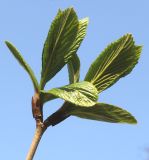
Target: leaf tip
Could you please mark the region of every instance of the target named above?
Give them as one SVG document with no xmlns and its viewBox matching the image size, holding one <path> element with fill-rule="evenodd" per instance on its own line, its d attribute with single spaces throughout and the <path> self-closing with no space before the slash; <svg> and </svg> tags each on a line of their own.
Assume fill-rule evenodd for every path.
<svg viewBox="0 0 149 160">
<path fill-rule="evenodd" d="M 125 35 L 128 37 L 133 38 L 133 34 L 131 33 L 126 33 Z"/>
<path fill-rule="evenodd" d="M 11 49 L 15 47 L 8 41 L 4 41 L 4 42 L 9 49 L 11 50 Z"/>
<path fill-rule="evenodd" d="M 84 19 L 87 23 L 88 25 L 89 21 L 89 17 L 85 17 Z"/>
<path fill-rule="evenodd" d="M 71 6 L 67 9 L 74 10 L 73 6 Z"/>
<path fill-rule="evenodd" d="M 132 125 L 136 125 L 138 123 L 135 117 L 131 115 L 131 117 L 126 120 L 122 122 L 119 123 L 124 123 Z"/>
<path fill-rule="evenodd" d="M 66 9 L 67 10 L 71 12 L 75 12 L 74 8 L 75 7 L 71 6 Z"/>
<path fill-rule="evenodd" d="M 132 124 L 136 125 L 138 123 L 136 119 L 134 118 L 136 117 L 133 117 L 132 121 L 131 125 Z"/>
<path fill-rule="evenodd" d="M 3 42 L 8 46 L 10 43 L 11 42 L 5 41 Z"/>
</svg>

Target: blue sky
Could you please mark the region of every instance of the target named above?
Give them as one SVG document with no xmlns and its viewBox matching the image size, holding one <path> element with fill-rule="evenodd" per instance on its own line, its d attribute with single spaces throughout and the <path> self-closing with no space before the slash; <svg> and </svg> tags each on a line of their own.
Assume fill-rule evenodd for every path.
<svg viewBox="0 0 149 160">
<path fill-rule="evenodd" d="M 149 22 L 148 18 L 149 14 L 149 4 L 148 0 L 137 1 L 135 0 L 128 0 L 122 1 L 116 0 L 110 1 L 106 0 L 102 1 L 96 0 L 90 1 L 80 0 L 46 0 L 42 1 L 28 0 L 0 0 L 0 67 L 0 89 L 1 111 L 0 120 L 1 124 L 0 139 L 0 153 L 1 159 L 6 160 L 10 159 L 15 160 L 25 159 L 25 157 L 30 145 L 35 127 L 35 123 L 31 111 L 31 98 L 34 93 L 31 81 L 26 73 L 19 65 L 4 44 L 5 40 L 11 41 L 21 52 L 25 59 L 31 66 L 39 80 L 40 79 L 42 47 L 51 23 L 59 8 L 64 9 L 68 7 L 73 6 L 78 14 L 79 18 L 89 17 L 90 21 L 86 37 L 81 46 L 78 53 L 82 63 L 81 68 L 81 79 L 83 79 L 91 63 L 108 44 L 126 33 L 132 33 L 137 44 L 144 46 L 141 58 L 138 64 L 131 74 L 119 81 L 118 83 L 102 93 L 99 98 L 99 101 L 116 105 L 124 108 L 131 112 L 138 120 L 138 124 L 134 125 L 112 124 L 81 119 L 74 117 L 68 119 L 55 127 L 50 127 L 43 137 L 36 154 L 34 160 L 44 160 L 51 159 L 56 160 L 60 159 L 65 160 L 79 160 L 83 159 L 88 160 L 147 160 L 147 154 L 145 151 L 149 146 L 149 128 L 148 130 L 149 118 L 148 93 L 149 87 L 148 83 L 149 81 L 148 70 L 149 66 L 148 62 L 149 56 L 149 35 Z M 48 89 L 68 84 L 67 71 L 65 67 L 46 87 Z M 44 107 L 45 117 L 56 110 L 63 100 L 55 100 Z"/>
</svg>

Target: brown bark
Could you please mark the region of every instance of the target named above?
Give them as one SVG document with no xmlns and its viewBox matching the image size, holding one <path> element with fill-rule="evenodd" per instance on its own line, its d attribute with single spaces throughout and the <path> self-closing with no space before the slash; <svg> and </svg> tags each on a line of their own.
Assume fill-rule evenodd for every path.
<svg viewBox="0 0 149 160">
<path fill-rule="evenodd" d="M 33 158 L 35 154 L 36 150 L 41 139 L 43 134 L 45 131 L 49 126 L 53 126 L 59 123 L 69 117 L 68 111 L 69 107 L 69 103 L 67 102 L 64 103 L 61 108 L 51 115 L 43 122 L 43 105 L 40 101 L 40 97 L 39 93 L 35 93 L 35 94 L 32 99 L 32 109 L 33 117 L 35 118 L 36 122 L 36 128 L 34 136 L 28 153 L 26 159 L 27 160 L 33 160 Z"/>
<path fill-rule="evenodd" d="M 26 159 L 27 160 L 33 160 L 33 158 L 39 143 L 43 134 L 45 130 L 45 129 L 39 126 L 36 128 L 36 129 L 32 142 L 28 153 Z"/>
</svg>

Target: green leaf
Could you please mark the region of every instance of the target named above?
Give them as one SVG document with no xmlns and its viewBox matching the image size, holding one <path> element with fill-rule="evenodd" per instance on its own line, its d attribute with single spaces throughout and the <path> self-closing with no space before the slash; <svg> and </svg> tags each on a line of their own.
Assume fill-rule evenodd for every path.
<svg viewBox="0 0 149 160">
<path fill-rule="evenodd" d="M 11 52 L 18 61 L 27 72 L 29 75 L 33 83 L 35 91 L 39 92 L 39 85 L 37 80 L 31 68 L 30 67 L 25 61 L 19 52 L 10 42 L 7 41 L 5 42 L 7 46 Z"/>
<path fill-rule="evenodd" d="M 130 113 L 123 109 L 116 106 L 111 105 L 102 103 L 98 103 L 91 107 L 69 106 L 72 107 L 71 110 L 69 114 L 82 118 L 94 120 L 107 122 L 116 123 L 123 123 L 136 124 L 137 122 L 136 120 Z"/>
<path fill-rule="evenodd" d="M 48 91 L 41 91 L 41 98 L 43 103 L 47 101 L 51 100 L 55 98 L 60 98 L 64 99 L 64 100 L 72 103 L 77 105 L 84 106 L 93 106 L 96 102 L 98 98 L 98 92 L 96 88 L 90 82 L 86 82 L 85 81 L 78 83 L 74 83 L 70 85 L 67 85 L 63 87 L 59 88 L 55 88 Z"/>
<path fill-rule="evenodd" d="M 138 58 L 139 59 L 142 47 L 140 46 L 136 46 L 134 43 L 133 38 L 131 34 L 127 34 L 125 35 L 115 42 L 110 44 L 97 58 L 92 64 L 85 78 L 86 81 L 89 81 L 93 83 L 97 88 L 99 93 L 106 89 L 112 85 L 120 79 L 120 78 L 125 76 L 131 72 L 131 71 L 135 66 L 138 62 Z"/>
<path fill-rule="evenodd" d="M 68 67 L 69 76 L 69 80 L 70 84 L 75 83 L 79 81 L 80 73 L 80 61 L 78 56 L 76 55 L 78 54 L 74 54 L 70 61 L 69 61 L 67 65 Z"/>
<path fill-rule="evenodd" d="M 74 54 L 70 60 L 69 59 L 68 66 L 69 78 L 70 84 L 73 83 L 75 83 L 79 81 L 80 71 L 80 62 L 79 57 L 75 54 L 80 46 L 86 34 L 86 31 L 88 23 L 88 18 L 85 18 L 79 21 L 79 27 L 77 35 L 75 40 L 70 50 L 68 56 L 71 52 L 72 55 L 72 53 Z"/>
<path fill-rule="evenodd" d="M 68 56 L 73 53 L 73 54 L 76 53 L 80 46 L 86 34 L 88 24 L 89 20 L 87 17 L 86 18 L 79 20 L 79 24 L 78 28 L 77 35 L 71 47 L 70 46 L 69 54 L 66 56 Z"/>
<path fill-rule="evenodd" d="M 60 71 L 63 67 L 69 60 L 71 57 L 73 53 L 71 52 L 72 53 L 69 52 L 71 47 L 73 43 L 76 38 L 79 25 L 78 19 L 76 14 L 73 8 L 69 8 L 64 11 L 59 10 L 59 11 L 52 24 L 46 40 L 44 45 L 42 57 L 42 64 L 41 81 L 40 86 L 41 84 L 41 89 L 43 89 L 47 81 L 48 81 L 56 75 L 56 73 Z"/>
</svg>

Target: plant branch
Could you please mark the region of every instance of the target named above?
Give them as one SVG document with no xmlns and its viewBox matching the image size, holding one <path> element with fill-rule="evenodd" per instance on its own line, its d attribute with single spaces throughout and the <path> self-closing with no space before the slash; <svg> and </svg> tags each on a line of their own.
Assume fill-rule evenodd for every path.
<svg viewBox="0 0 149 160">
<path fill-rule="evenodd" d="M 38 93 L 35 93 L 35 94 L 32 99 L 32 107 L 33 117 L 35 118 L 36 122 L 36 128 L 33 140 L 26 158 L 26 160 L 33 160 L 33 158 L 35 154 L 37 148 L 43 134 L 48 127 L 52 125 L 53 126 L 61 122 L 67 118 L 69 117 L 68 110 L 69 112 L 69 103 L 67 102 L 64 103 L 61 108 L 51 115 L 43 122 L 43 112 L 42 110 L 43 106 L 40 102 L 40 97 Z"/>
<path fill-rule="evenodd" d="M 36 92 L 32 98 L 32 109 L 33 119 L 34 117 L 36 121 L 36 125 L 39 125 L 37 124 L 43 123 L 43 110 L 42 112 L 43 108 L 43 104 L 42 106 L 40 99 L 40 96 L 38 92 Z"/>
<path fill-rule="evenodd" d="M 39 143 L 43 134 L 46 129 L 44 127 L 38 126 L 35 131 L 34 138 L 33 137 L 32 143 L 30 147 L 29 151 L 27 155 L 26 160 L 32 160 L 33 158 Z"/>
<path fill-rule="evenodd" d="M 53 126 L 54 126 L 61 122 L 70 116 L 68 113 L 69 109 L 68 107 L 70 103 L 66 102 L 64 102 L 64 103 L 60 109 L 59 109 L 54 113 L 47 118 L 44 122 L 44 126 L 47 128 L 52 125 Z"/>
<path fill-rule="evenodd" d="M 32 112 L 34 119 L 35 117 L 36 124 L 36 128 L 33 140 L 26 158 L 26 160 L 32 160 L 33 158 L 39 143 L 41 138 L 43 134 L 46 129 L 46 127 L 44 127 L 43 122 L 43 106 L 40 101 L 40 97 L 38 92 L 36 92 L 32 98 Z"/>
</svg>

